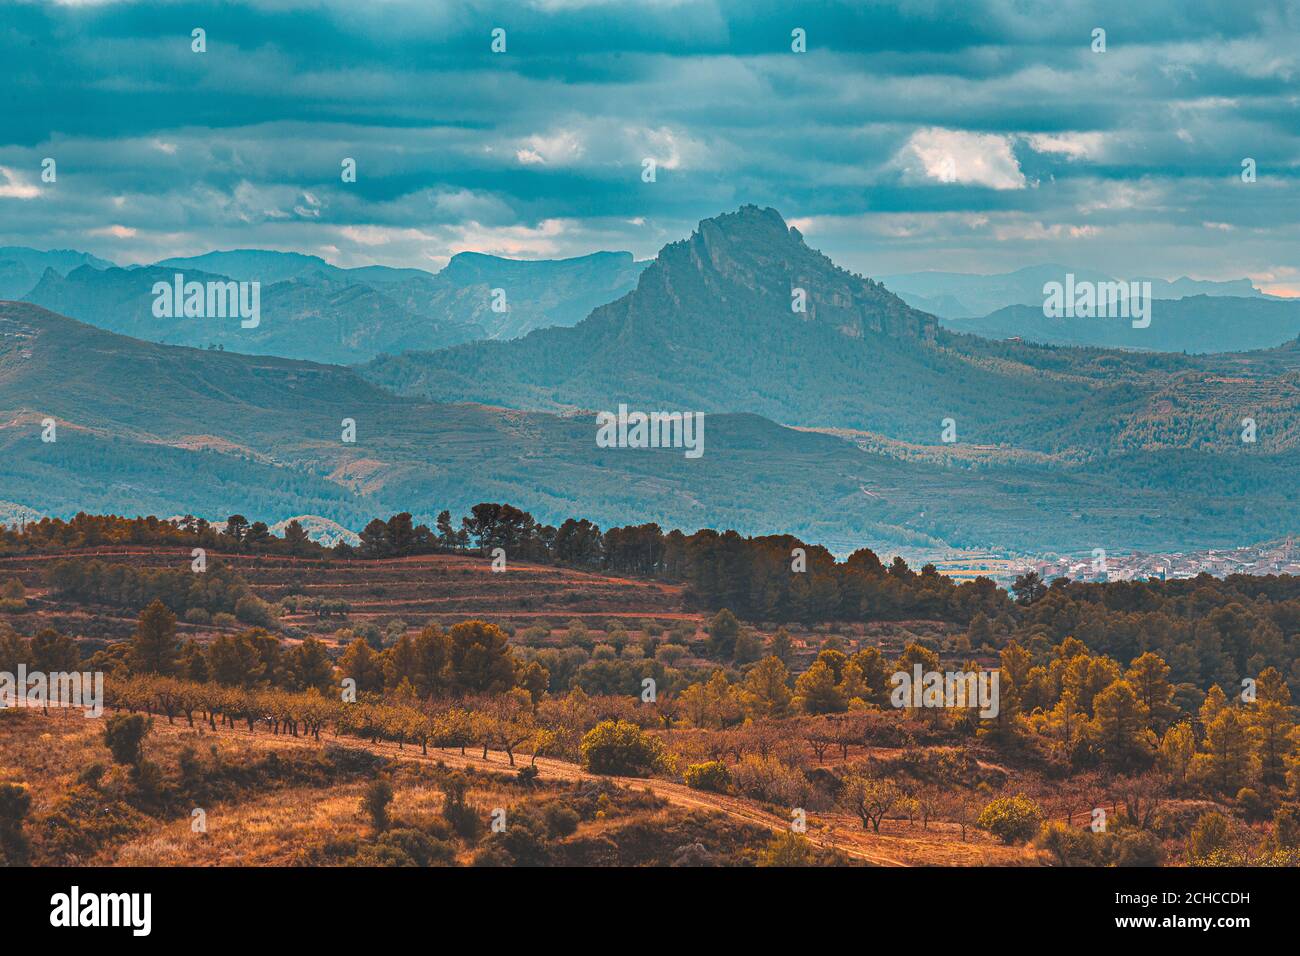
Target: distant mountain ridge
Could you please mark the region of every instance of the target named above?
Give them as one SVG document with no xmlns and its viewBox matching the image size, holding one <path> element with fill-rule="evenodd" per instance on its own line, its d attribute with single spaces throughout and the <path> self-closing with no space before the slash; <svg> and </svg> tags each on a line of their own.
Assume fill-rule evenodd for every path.
<svg viewBox="0 0 1300 956">
<path fill-rule="evenodd" d="M 707 414 L 705 455 L 690 461 L 677 449 L 599 448 L 593 416 L 547 414 L 464 404 L 440 404 L 395 397 L 339 366 L 148 343 L 100 330 L 25 303 L 0 303 L 0 499 L 51 516 L 76 513 L 244 515 L 273 524 L 305 513 L 354 529 L 375 516 L 410 510 L 427 523 L 444 507 L 460 515 L 481 500 L 509 501 L 550 523 L 582 515 L 604 526 L 652 520 L 670 528 L 728 527 L 747 534 L 793 533 L 845 553 L 865 544 L 887 553 L 930 554 L 955 546 L 1067 552 L 1099 546 L 1146 550 L 1228 546 L 1300 524 L 1300 503 L 1290 491 L 1300 453 L 1267 437 L 1250 454 L 1230 453 L 1236 432 L 1221 436 L 1218 451 L 1196 435 L 1135 433 L 1133 448 L 1093 461 L 1020 460 L 996 453 L 963 461 L 978 447 L 933 445 L 956 452 L 955 461 L 908 460 L 840 437 L 786 428 L 752 414 Z M 1158 399 L 1175 409 L 1211 398 L 1224 404 L 1212 414 L 1235 429 L 1238 410 L 1220 385 L 1206 382 L 1208 397 L 1185 387 Z M 1282 407 L 1275 388 L 1252 399 L 1258 408 Z M 356 443 L 341 441 L 342 419 L 356 421 Z M 57 422 L 57 441 L 40 440 L 47 417 Z M 1142 450 L 1153 437 L 1168 444 L 1157 453 Z M 1186 427 L 1177 413 L 1167 424 Z M 840 343 L 854 339 L 831 329 Z"/>
<path fill-rule="evenodd" d="M 0 247 L 0 299 L 18 299 L 31 290 L 48 269 L 63 275 L 83 265 L 99 269 L 111 268 L 115 264 L 89 254 L 72 250 L 56 250 L 42 251 L 24 247 L 11 247 Z"/>
<path fill-rule="evenodd" d="M 991 275 L 932 271 L 880 276 L 879 281 L 911 305 L 945 319 L 966 319 L 984 316 L 1004 308 L 1019 305 L 1041 305 L 1043 301 L 1043 285 L 1049 282 L 1063 282 L 1067 272 L 1081 281 L 1112 282 L 1118 278 L 1151 283 L 1151 295 L 1157 299 L 1178 299 L 1191 296 L 1228 296 L 1240 298 L 1269 298 L 1247 279 L 1221 281 L 1197 280 L 1185 277 L 1174 280 L 1146 277 L 1115 277 L 1096 270 L 1053 264 L 1044 264 L 1021 268 L 1011 272 Z"/>
<path fill-rule="evenodd" d="M 471 340 L 482 334 L 476 327 L 440 322 L 400 307 L 392 298 L 368 285 L 347 283 L 324 273 L 302 274 L 264 286 L 260 292 L 260 322 L 256 328 L 243 328 L 237 318 L 160 318 L 153 316 L 154 283 L 172 285 L 178 266 L 98 270 L 85 265 L 63 276 L 49 269 L 25 300 L 65 315 L 136 338 L 200 347 L 217 346 L 233 351 L 345 363 L 362 356 L 402 349 L 408 341 L 430 342 L 436 347 Z M 225 281 L 236 277 L 189 269 L 181 273 L 188 282 Z"/>
<path fill-rule="evenodd" d="M 1195 369 L 1195 363 L 1176 355 L 1151 357 L 1065 353 L 1027 345 L 992 341 L 945 331 L 934 317 L 910 307 L 881 284 L 845 271 L 815 250 L 773 210 L 748 207 L 701 222 L 689 239 L 667 244 L 627 296 L 601 307 L 572 329 L 544 329 L 514 341 L 469 343 L 444 350 L 377 359 L 360 370 L 371 382 L 402 394 L 440 401 L 473 401 L 536 410 L 639 408 L 717 412 L 744 409 L 789 425 L 864 430 L 908 442 L 933 443 L 947 418 L 956 422 L 963 442 L 995 443 L 1047 452 L 1108 453 L 1130 428 L 1129 419 L 1145 416 L 1144 391 L 1131 383 Z"/>
<path fill-rule="evenodd" d="M 123 269 L 101 260 L 78 263 L 74 253 L 49 262 L 72 267 L 64 271 L 49 263 L 35 282 L 14 282 L 25 300 L 100 327 L 149 340 L 346 364 L 414 349 L 435 349 L 484 338 L 510 338 L 543 326 L 575 324 L 598 304 L 619 296 L 632 286 L 643 264 L 635 262 L 630 253 L 599 253 L 567 260 L 511 260 L 474 253 L 457 254 L 441 273 L 376 266 L 344 270 L 315 256 L 259 250 L 235 250 L 165 260 L 157 264 Z M 255 331 L 215 320 L 157 319 L 152 315 L 152 283 L 171 280 L 179 272 L 194 281 L 230 280 L 261 283 L 263 321 Z"/>
<path fill-rule="evenodd" d="M 0 247 L 0 299 L 26 299 L 109 329 L 161 340 L 333 362 L 360 363 L 382 354 L 433 350 L 482 339 L 514 340 L 540 328 L 573 327 L 595 309 L 631 291 L 650 260 L 636 261 L 628 252 L 599 252 L 564 260 L 515 260 L 474 252 L 456 253 L 440 272 L 377 265 L 341 268 L 313 254 L 254 249 L 221 250 L 126 267 L 122 271 L 139 278 L 158 268 L 261 283 L 266 288 L 287 281 L 295 284 L 279 303 L 285 327 L 254 336 L 202 335 L 196 328 L 166 329 L 149 322 L 141 304 L 118 289 L 95 290 L 96 273 L 119 268 L 113 262 L 79 251 Z M 964 321 L 1019 304 L 1040 305 L 1042 283 L 1061 280 L 1068 267 L 1042 264 L 999 275 L 923 272 L 883 277 L 880 282 L 906 304 L 960 330 L 997 337 L 1024 334 L 1006 330 L 1005 316 L 982 326 Z M 1152 295 L 1162 301 L 1198 296 L 1279 301 L 1257 290 L 1248 279 L 1215 282 L 1183 278 L 1171 281 L 1152 278 Z M 1203 336 L 1195 351 L 1219 351 L 1277 345 L 1282 336 L 1231 336 L 1231 303 L 1217 303 L 1223 317 L 1213 324 L 1225 332 L 1216 338 Z M 72 279 L 83 291 L 52 293 L 46 271 L 63 279 L 84 266 L 92 270 Z M 1033 340 L 1059 344 L 1111 342 L 1083 336 L 1052 335 L 1040 328 Z M 1079 280 L 1109 281 L 1111 277 L 1091 270 L 1073 270 Z"/>
<path fill-rule="evenodd" d="M 993 339 L 1017 337 L 1045 344 L 1197 353 L 1244 352 L 1275 347 L 1300 336 L 1300 300 L 1265 297 L 1244 298 L 1202 295 L 1153 301 L 1150 326 L 1136 329 L 1128 318 L 1045 317 L 1042 306 L 1009 306 L 981 318 L 944 320 L 943 324 L 950 329 Z"/>
<path fill-rule="evenodd" d="M 773 210 L 749 206 L 706 220 L 639 271 L 635 288 L 568 328 L 544 328 L 517 340 L 476 342 L 381 359 L 357 368 L 157 344 L 91 327 L 28 303 L 0 303 L 0 499 L 43 513 L 244 514 L 270 523 L 310 514 L 354 529 L 375 516 L 410 510 L 426 522 L 444 507 L 461 514 L 480 500 L 510 501 L 548 522 L 581 515 L 603 524 L 654 520 L 669 528 L 730 527 L 749 534 L 790 532 L 844 551 L 864 545 L 913 553 L 961 548 L 1063 553 L 1104 547 L 1120 552 L 1231 546 L 1293 530 L 1300 521 L 1293 476 L 1300 465 L 1300 339 L 1258 352 L 1190 355 L 994 340 L 952 331 L 873 281 L 835 266 Z M 625 404 L 642 411 L 705 412 L 705 454 L 692 461 L 678 448 L 609 447 L 596 441 L 595 413 Z M 405 279 L 380 288 L 308 269 L 267 288 L 305 299 L 323 290 L 387 298 L 389 311 L 406 306 L 392 293 Z M 151 277 L 147 271 L 75 269 L 67 276 L 46 272 L 50 290 L 75 289 L 82 276 L 126 290 Z M 57 422 L 58 442 L 41 441 L 42 422 Z M 470 257 L 457 267 L 469 271 L 496 264 Z M 356 442 L 341 437 L 343 420 L 356 422 Z M 456 294 L 479 297 L 477 281 Z M 1243 420 L 1257 424 L 1243 442 Z"/>
</svg>

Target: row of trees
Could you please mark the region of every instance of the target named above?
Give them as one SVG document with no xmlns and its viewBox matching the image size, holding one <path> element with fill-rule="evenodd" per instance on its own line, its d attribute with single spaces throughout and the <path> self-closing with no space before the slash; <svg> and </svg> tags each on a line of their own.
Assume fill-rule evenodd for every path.
<svg viewBox="0 0 1300 956">
<path fill-rule="evenodd" d="M 502 547 L 509 557 L 682 582 L 698 605 L 715 610 L 725 606 L 747 620 L 849 621 L 924 618 L 977 625 L 980 647 L 988 637 L 1031 639 L 1037 633 L 1054 642 L 1073 634 L 1093 649 L 1126 661 L 1148 650 L 1160 650 L 1177 672 L 1195 668 L 1203 687 L 1271 664 L 1291 680 L 1300 634 L 1300 579 L 1288 576 L 1233 576 L 1220 580 L 1205 574 L 1189 580 L 1102 583 L 1044 582 L 1034 572 L 1021 577 L 1007 593 L 986 578 L 957 584 L 928 565 L 916 573 L 899 557 L 886 566 L 871 549 L 862 548 L 840 563 L 825 549 L 788 535 L 745 537 L 733 531 L 666 532 L 653 523 L 602 530 L 587 519 L 568 519 L 555 528 L 508 504 L 480 503 L 456 524 L 448 510 L 440 512 L 432 529 L 404 512 L 366 524 L 356 548 L 342 541 L 330 551 L 308 541 L 302 526 L 292 521 L 279 539 L 263 524 L 233 514 L 222 529 L 190 516 L 173 522 L 80 514 L 69 521 L 44 519 L 17 530 L 0 530 L 0 554 L 116 544 L 180 544 L 244 552 L 375 558 L 475 549 L 485 553 Z"/>
<path fill-rule="evenodd" d="M 1282 575 L 1257 576 L 1235 575 L 1220 580 L 1206 574 L 1187 580 L 1135 582 L 1083 583 L 1058 579 L 1047 586 L 1034 575 L 1017 581 L 1015 613 L 996 620 L 978 615 L 971 623 L 971 646 L 1000 646 L 1013 637 L 1038 656 L 1071 635 L 1095 652 L 1127 663 L 1149 651 L 1158 653 L 1171 667 L 1175 682 L 1192 684 L 1204 690 L 1217 683 L 1226 688 L 1269 667 L 1277 669 L 1295 690 L 1300 690 L 1300 578 Z"/>
<path fill-rule="evenodd" d="M 46 580 L 57 596 L 86 603 L 103 604 L 139 610 L 156 601 L 164 604 L 175 613 L 183 615 L 193 607 L 209 613 L 234 613 L 240 599 L 252 597 L 247 582 L 229 566 L 216 561 L 205 573 L 197 574 L 188 569 L 155 569 L 136 567 L 129 564 L 75 558 L 53 562 L 46 574 Z"/>
<path fill-rule="evenodd" d="M 288 648 L 276 636 L 261 627 L 221 635 L 205 645 L 192 641 L 181 644 L 177 636 L 175 614 L 157 598 L 143 610 L 131 640 L 95 653 L 86 666 L 120 676 L 133 675 L 171 677 L 248 689 L 263 688 L 338 693 L 345 678 L 356 695 L 388 693 L 401 699 L 422 700 L 504 693 L 518 686 L 536 700 L 548 690 L 549 674 L 541 663 L 520 661 L 514 654 L 505 633 L 495 625 L 480 621 L 466 621 L 445 630 L 435 625 L 416 634 L 404 633 L 390 646 L 380 651 L 359 636 L 346 647 L 336 665 L 323 641 L 309 637 Z M 14 654 L 34 654 L 35 643 L 46 631 L 25 645 L 15 635 Z M 59 638 L 72 648 L 72 661 L 76 660 L 75 646 L 68 638 Z M 6 646 L 0 634 L 0 655 Z"/>
<path fill-rule="evenodd" d="M 770 620 L 844 620 L 927 617 L 966 622 L 975 614 L 998 615 L 1012 606 L 1009 597 L 987 578 L 959 585 L 929 566 L 915 573 L 898 557 L 887 568 L 872 550 L 860 549 L 841 564 L 825 549 L 786 535 L 749 538 L 732 531 L 665 532 L 653 523 L 602 530 L 587 519 L 568 519 L 557 527 L 538 522 L 531 514 L 507 504 L 480 503 L 456 525 L 449 511 L 440 512 L 432 529 L 405 512 L 367 523 L 356 546 L 341 541 L 331 550 L 310 542 L 299 522 L 289 522 L 282 538 L 273 536 L 266 524 L 232 514 L 222 528 L 191 516 L 171 522 L 79 514 L 72 520 L 44 519 L 13 530 L 0 529 L 0 554 L 128 544 L 194 546 L 241 553 L 380 558 L 474 549 L 486 554 L 500 547 L 512 558 L 643 576 L 687 584 L 694 601 L 707 608 L 729 607 L 744 618 Z"/>
<path fill-rule="evenodd" d="M 12 528 L 0 526 L 0 555 L 36 553 L 129 545 L 202 547 L 211 550 L 233 550 L 322 556 L 329 551 L 311 541 L 301 523 L 296 520 L 288 522 L 280 537 L 274 536 L 265 522 L 251 521 L 241 515 L 231 515 L 224 524 L 215 524 L 193 516 L 164 520 L 152 516 L 131 518 L 114 515 L 93 515 L 80 512 L 70 519 L 44 518 Z"/>
<path fill-rule="evenodd" d="M 601 701 L 576 691 L 564 697 L 535 702 L 524 689 L 441 702 L 423 702 L 367 695 L 353 702 L 313 689 L 302 693 L 275 688 L 244 688 L 156 675 L 141 674 L 110 679 L 106 684 L 107 706 L 121 711 L 154 715 L 173 723 L 183 720 L 190 726 L 205 724 L 214 730 L 220 727 L 319 739 L 322 733 L 417 746 L 426 754 L 430 747 L 440 748 L 498 750 L 506 753 L 512 765 L 521 748 L 534 759 L 544 753 L 578 760 L 585 735 L 603 722 L 622 719 L 628 712 L 617 702 Z"/>
<path fill-rule="evenodd" d="M 1228 794 L 1248 784 L 1276 790 L 1299 784 L 1296 723 L 1288 685 L 1276 668 L 1266 668 L 1232 701 L 1217 684 L 1204 694 L 1193 684 L 1173 682 L 1169 665 L 1154 651 L 1142 654 L 1126 667 L 1071 637 L 1038 655 L 1013 639 L 1000 651 L 996 718 L 978 717 L 974 701 L 960 710 L 925 708 L 918 715 L 1011 744 L 1028 734 L 1053 758 L 1077 770 L 1101 766 L 1117 772 L 1144 771 L 1157 763 L 1177 786 Z M 466 621 L 446 630 L 436 626 L 401 635 L 383 651 L 356 637 L 335 663 L 324 644 L 312 637 L 286 649 L 279 639 L 259 627 L 221 636 L 207 645 L 177 643 L 175 615 L 158 599 L 142 612 L 133 640 L 98 652 L 86 666 L 116 675 L 154 676 L 249 690 L 270 689 L 337 696 L 345 685 L 358 698 L 428 704 L 520 694 L 532 709 L 548 698 L 552 675 L 540 659 L 518 657 L 501 628 L 482 621 Z M 631 704 L 647 679 L 655 691 L 641 700 L 641 722 L 722 730 L 748 722 L 892 709 L 893 673 L 937 672 L 942 665 L 936 652 L 912 642 L 892 661 L 874 646 L 849 655 L 831 646 L 822 650 L 806 672 L 791 674 L 789 643 L 776 636 L 760 659 L 737 670 L 671 674 L 661 661 L 633 658 L 620 662 L 637 681 L 622 690 Z M 79 666 L 76 643 L 47 627 L 26 641 L 7 628 L 0 632 L 0 669 L 73 670 Z M 710 643 L 726 644 L 740 625 L 727 611 L 710 621 Z M 979 670 L 972 660 L 963 670 Z"/>
</svg>

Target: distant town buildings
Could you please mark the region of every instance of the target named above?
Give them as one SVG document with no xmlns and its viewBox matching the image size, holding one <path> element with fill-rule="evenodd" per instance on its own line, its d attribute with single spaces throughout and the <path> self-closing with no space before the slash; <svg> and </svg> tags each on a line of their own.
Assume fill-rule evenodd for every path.
<svg viewBox="0 0 1300 956">
<path fill-rule="evenodd" d="M 1026 562 L 1025 570 L 1033 568 L 1046 580 L 1062 577 L 1080 581 L 1102 581 L 1161 580 L 1191 578 L 1203 573 L 1221 577 L 1237 574 L 1263 575 L 1276 574 L 1300 575 L 1300 549 L 1292 536 L 1259 545 L 1229 549 L 1153 554 L 1139 552 L 1106 554 L 1104 570 L 1098 571 L 1094 556 L 1064 556 L 1053 559 Z"/>
<path fill-rule="evenodd" d="M 1046 581 L 1061 577 L 1076 581 L 1116 581 L 1185 579 L 1204 573 L 1219 577 L 1235 574 L 1265 575 L 1274 574 L 1300 575 L 1300 547 L 1293 535 L 1267 543 L 1239 548 L 1167 553 L 1107 552 L 1102 561 L 1093 553 L 1028 557 L 965 552 L 935 560 L 934 564 L 941 573 L 958 580 L 988 577 L 1003 585 L 1010 585 L 1017 576 L 1033 569 Z"/>
</svg>

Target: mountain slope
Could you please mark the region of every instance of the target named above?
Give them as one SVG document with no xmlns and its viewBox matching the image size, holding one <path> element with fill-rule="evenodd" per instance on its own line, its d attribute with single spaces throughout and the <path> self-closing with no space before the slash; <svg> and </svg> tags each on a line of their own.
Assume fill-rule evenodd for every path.
<svg viewBox="0 0 1300 956">
<path fill-rule="evenodd" d="M 937 442 L 944 418 L 954 418 L 963 441 L 999 443 L 1078 455 L 1107 448 L 1127 415 L 1139 414 L 1151 379 L 1195 368 L 1186 358 L 1064 353 L 1032 346 L 990 342 L 941 330 L 933 317 L 909 307 L 881 285 L 847 272 L 813 249 L 773 211 L 750 207 L 703 222 L 689 239 L 666 246 L 629 295 L 596 310 L 573 329 L 544 329 L 512 343 L 473 343 L 435 353 L 382 358 L 361 369 L 367 379 L 399 393 L 446 401 L 482 401 L 536 409 L 666 408 L 712 412 L 747 410 L 791 425 L 860 429 L 911 442 Z M 806 292 L 806 312 L 792 311 L 794 289 Z"/>
<path fill-rule="evenodd" d="M 243 328 L 237 319 L 209 318 L 158 318 L 153 315 L 153 287 L 156 282 L 172 283 L 178 268 L 149 267 L 99 270 L 84 266 L 62 276 L 49 269 L 25 300 L 99 327 L 140 338 L 199 347 L 217 345 L 231 351 L 346 363 L 417 344 L 432 348 L 479 338 L 484 333 L 475 327 L 437 320 L 407 309 L 376 288 L 334 277 L 330 271 L 306 272 L 261 286 L 260 324 L 254 328 Z M 186 267 L 184 280 L 204 283 L 238 278 Z"/>
<path fill-rule="evenodd" d="M 1067 273 L 1072 273 L 1078 281 L 1111 282 L 1117 278 L 1097 271 L 1054 264 L 1045 264 L 1022 268 L 1009 273 L 988 275 L 930 271 L 884 276 L 879 281 L 910 304 L 946 319 L 963 319 L 981 316 L 1015 305 L 1042 306 L 1044 283 L 1063 282 Z M 1221 281 L 1195 280 L 1185 277 L 1174 280 L 1137 277 L 1135 281 L 1150 281 L 1153 299 L 1177 299 L 1193 296 L 1266 297 L 1247 279 Z"/>
<path fill-rule="evenodd" d="M 11 295 L 100 327 L 149 340 L 346 364 L 414 349 L 429 350 L 484 338 L 511 338 L 541 327 L 575 324 L 595 306 L 619 297 L 633 286 L 643 264 L 634 262 L 629 253 L 600 253 L 568 260 L 517 261 L 470 253 L 458 254 L 440 274 L 378 266 L 342 270 L 315 256 L 260 250 L 233 250 L 172 259 L 150 266 L 121 269 L 104 262 L 79 263 L 70 252 L 34 276 L 15 274 L 7 285 L 0 258 L 0 285 L 11 289 Z M 154 282 L 171 282 L 178 272 L 193 281 L 230 280 L 261 283 L 262 322 L 257 329 L 242 329 L 236 321 L 156 319 L 152 312 Z M 494 311 L 493 289 L 504 289 L 504 310 Z"/>
<path fill-rule="evenodd" d="M 932 553 L 953 545 L 1041 551 L 1133 547 L 1219 546 L 1266 537 L 1297 523 L 1297 504 L 1287 482 L 1297 463 L 1294 453 L 1221 459 L 1192 449 L 1169 456 L 1169 474 L 1159 480 L 1178 494 L 1154 494 L 1145 461 L 1135 454 L 1087 467 L 909 461 L 865 450 L 838 437 L 784 428 L 751 414 L 707 416 L 704 457 L 687 460 L 680 449 L 597 448 L 594 420 L 467 405 L 442 405 L 393 397 L 343 367 L 147 343 L 99 330 L 24 303 L 0 303 L 0 500 L 47 514 L 66 515 L 81 510 L 129 513 L 222 515 L 237 512 L 270 523 L 308 513 L 355 529 L 372 517 L 408 509 L 427 522 L 445 507 L 460 515 L 479 500 L 509 501 L 552 523 L 570 516 L 589 516 L 604 526 L 648 520 L 670 527 L 733 527 L 745 533 L 792 532 L 844 551 L 866 544 L 889 552 Z M 57 442 L 42 442 L 42 419 L 57 420 Z M 356 443 L 340 441 L 343 418 L 356 421 Z"/>
<path fill-rule="evenodd" d="M 17 299 L 32 290 L 46 270 L 52 269 L 61 276 L 83 265 L 98 269 L 112 268 L 114 264 L 89 254 L 70 250 L 57 250 L 41 251 L 25 247 L 0 247 L 0 299 Z"/>
<path fill-rule="evenodd" d="M 1044 317 L 1042 306 L 1009 306 L 981 318 L 944 320 L 947 328 L 988 338 L 1007 338 L 1015 336 L 1039 343 L 1200 353 L 1255 350 L 1275 347 L 1300 335 L 1300 301 L 1272 298 L 1247 298 L 1201 295 L 1153 302 L 1150 327 L 1134 328 L 1128 318 Z"/>
<path fill-rule="evenodd" d="M 398 393 L 444 401 L 476 401 L 529 409 L 645 410 L 750 411 L 785 424 L 865 432 L 897 442 L 936 446 L 950 418 L 959 444 L 994 445 L 1011 461 L 1019 450 L 1045 454 L 1069 463 L 1134 452 L 1158 454 L 1170 448 L 1203 448 L 1225 456 L 1244 452 L 1227 437 L 1245 415 L 1268 414 L 1271 424 L 1259 441 L 1270 450 L 1294 447 L 1300 425 L 1298 380 L 1263 365 L 1253 370 L 1249 353 L 1235 371 L 1249 381 L 1218 386 L 1222 396 L 1213 403 L 1170 403 L 1169 396 L 1221 376 L 1217 361 L 1178 354 L 1058 347 L 990 340 L 941 328 L 934 317 L 913 309 L 881 285 L 844 271 L 804 243 L 775 210 L 749 207 L 702 222 L 689 239 L 667 245 L 628 295 L 602 307 L 572 329 L 546 329 L 509 343 L 476 342 L 436 352 L 384 357 L 361 368 L 366 379 Z M 1159 308 L 1189 311 L 1192 307 L 1162 300 Z M 806 312 L 791 309 L 803 290 Z M 1289 306 L 1260 300 L 1261 310 Z"/>
<path fill-rule="evenodd" d="M 620 297 L 634 287 L 639 274 L 648 263 L 635 261 L 628 252 L 599 252 L 573 259 L 546 261 L 512 260 L 468 251 L 454 256 L 437 278 L 456 288 L 503 289 L 510 309 L 500 313 L 482 307 L 473 313 L 471 320 L 486 330 L 490 339 L 511 339 L 526 335 L 534 329 L 575 326 L 595 308 Z M 491 300 L 485 295 L 482 300 L 485 305 Z"/>
</svg>

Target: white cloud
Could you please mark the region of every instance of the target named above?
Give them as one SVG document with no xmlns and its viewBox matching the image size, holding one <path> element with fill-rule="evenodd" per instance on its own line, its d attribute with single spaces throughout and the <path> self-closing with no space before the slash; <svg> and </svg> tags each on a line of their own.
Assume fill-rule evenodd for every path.
<svg viewBox="0 0 1300 956">
<path fill-rule="evenodd" d="M 520 225 L 500 227 L 487 227 L 477 222 L 470 222 L 452 227 L 449 231 L 455 237 L 450 244 L 454 251 L 476 251 L 499 256 L 523 258 L 551 258 L 561 254 L 561 246 L 558 241 L 568 233 L 568 225 L 565 221 L 557 219 L 542 220 L 536 227 Z"/>
<path fill-rule="evenodd" d="M 705 145 L 682 130 L 668 126 L 630 126 L 609 118 L 594 119 L 575 117 L 568 120 L 564 125 L 544 134 L 535 134 L 513 141 L 510 146 L 516 161 L 524 165 L 591 168 L 641 162 L 651 157 L 660 169 L 673 170 L 702 167 L 709 161 L 709 150 Z"/>
<path fill-rule="evenodd" d="M 1098 181 L 1088 186 L 1085 195 L 1089 196 L 1088 200 L 1078 203 L 1078 211 L 1086 216 L 1100 212 L 1112 212 L 1139 209 L 1151 211 L 1161 208 L 1165 197 L 1165 190 L 1154 182 L 1144 180 L 1133 183 Z"/>
<path fill-rule="evenodd" d="M 1103 134 L 1096 132 L 1068 132 L 1056 134 L 1028 134 L 1026 138 L 1031 149 L 1039 153 L 1064 155 L 1069 160 L 1098 158 L 1105 142 Z"/>
<path fill-rule="evenodd" d="M 0 177 L 3 181 L 0 185 L 0 198 L 32 199 L 40 195 L 40 189 L 25 180 L 11 168 L 0 166 Z"/>
<path fill-rule="evenodd" d="M 1015 241 L 1039 242 L 1065 239 L 1078 240 L 1099 237 L 1103 231 L 1098 227 L 1091 225 L 1075 225 L 1067 223 L 1046 224 L 1036 221 L 1023 221 L 993 224 L 992 233 L 994 239 L 1000 242 Z"/>
<path fill-rule="evenodd" d="M 523 164 L 567 165 L 577 162 L 585 154 L 585 143 L 579 134 L 570 130 L 561 130 L 546 136 L 540 135 L 530 135 L 516 151 L 516 159 Z"/>
<path fill-rule="evenodd" d="M 644 158 L 654 158 L 658 167 L 675 171 L 685 165 L 688 155 L 693 157 L 703 150 L 698 144 L 667 127 L 661 127 L 656 129 L 644 128 L 630 128 L 625 131 L 630 139 L 640 146 Z"/>
<path fill-rule="evenodd" d="M 999 190 L 1024 189 L 1027 183 L 1012 150 L 1013 138 L 1007 135 L 985 134 L 934 127 L 915 131 L 893 161 L 908 176 L 918 180 L 981 186 Z"/>
<path fill-rule="evenodd" d="M 435 242 L 437 237 L 413 228 L 387 227 L 369 225 L 342 226 L 339 230 L 340 235 L 359 245 L 368 246 L 380 246 L 411 241 L 424 242 Z"/>
<path fill-rule="evenodd" d="M 134 238 L 137 234 L 137 229 L 116 224 L 111 226 L 90 230 L 89 234 L 92 235 L 123 239 Z"/>
</svg>

